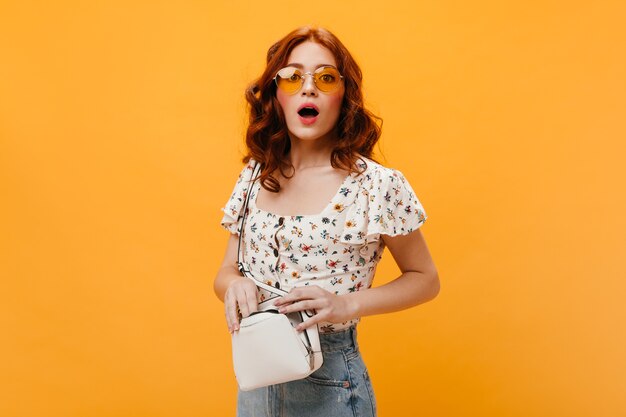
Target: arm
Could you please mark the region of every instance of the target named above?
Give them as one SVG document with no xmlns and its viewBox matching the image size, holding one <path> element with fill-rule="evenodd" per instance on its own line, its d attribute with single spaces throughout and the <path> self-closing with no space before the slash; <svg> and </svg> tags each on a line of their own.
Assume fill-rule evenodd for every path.
<svg viewBox="0 0 626 417">
<path fill-rule="evenodd" d="M 440 284 L 437 271 L 421 232 L 419 229 L 409 234 L 391 237 L 383 235 L 384 240 L 401 272 L 400 276 L 394 280 L 384 285 L 356 293 L 346 294 L 346 298 L 354 305 L 353 309 L 357 312 L 355 317 L 398 311 L 424 303 L 436 297 L 439 292 Z"/>
<path fill-rule="evenodd" d="M 278 300 L 275 304 L 281 307 L 281 312 L 287 312 L 309 309 L 317 309 L 317 314 L 312 318 L 301 325 L 302 329 L 323 321 L 334 322 L 343 322 L 354 318 L 368 315 L 379 314 L 402 310 L 423 303 L 432 299 L 438 294 L 440 287 L 438 274 L 420 230 L 419 229 L 407 235 L 392 236 L 382 235 L 384 240 L 402 273 L 399 277 L 382 286 L 343 295 L 335 295 L 317 286 L 303 287 L 292 290 L 290 294 Z"/>
<path fill-rule="evenodd" d="M 225 305 L 225 312 L 227 324 L 230 332 L 232 332 L 239 329 L 239 319 L 237 311 L 238 305 L 242 316 L 246 318 L 249 314 L 258 310 L 257 295 L 256 285 L 248 278 L 242 276 L 236 266 L 237 262 L 238 235 L 231 234 L 228 241 L 225 255 L 223 261 L 214 281 L 214 291 L 219 299 L 223 301 Z"/>
</svg>

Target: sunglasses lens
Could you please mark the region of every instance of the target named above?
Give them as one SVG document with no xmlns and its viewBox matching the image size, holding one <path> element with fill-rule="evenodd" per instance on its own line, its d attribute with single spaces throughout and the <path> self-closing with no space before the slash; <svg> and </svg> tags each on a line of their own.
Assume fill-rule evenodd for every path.
<svg viewBox="0 0 626 417">
<path fill-rule="evenodd" d="M 324 67 L 317 70 L 314 75 L 317 88 L 324 92 L 331 92 L 335 90 L 339 87 L 341 81 L 341 77 L 337 69 L 330 67 Z"/>
<path fill-rule="evenodd" d="M 279 89 L 289 94 L 293 94 L 300 90 L 303 84 L 303 78 L 305 74 L 300 69 L 293 67 L 286 67 L 278 71 L 275 80 Z M 340 86 L 341 80 L 341 76 L 337 69 L 333 67 L 321 67 L 313 73 L 316 87 L 323 92 L 333 92 Z"/>
<path fill-rule="evenodd" d="M 276 77 L 276 82 L 278 87 L 285 92 L 290 94 L 294 93 L 299 90 L 302 84 L 302 75 L 301 71 L 296 68 L 292 67 L 286 67 L 279 71 Z"/>
</svg>

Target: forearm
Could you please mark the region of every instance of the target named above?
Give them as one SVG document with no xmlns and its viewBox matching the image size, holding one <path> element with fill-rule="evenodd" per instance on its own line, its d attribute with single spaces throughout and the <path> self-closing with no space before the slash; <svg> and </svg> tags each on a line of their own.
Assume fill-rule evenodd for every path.
<svg viewBox="0 0 626 417">
<path fill-rule="evenodd" d="M 424 273 L 426 272 L 407 271 L 396 279 L 388 283 L 381 286 L 343 295 L 349 303 L 352 314 L 355 318 L 369 315 L 380 314 L 403 310 L 428 301 L 436 297 L 439 291 L 440 286 L 438 277 L 436 272 Z"/>
</svg>

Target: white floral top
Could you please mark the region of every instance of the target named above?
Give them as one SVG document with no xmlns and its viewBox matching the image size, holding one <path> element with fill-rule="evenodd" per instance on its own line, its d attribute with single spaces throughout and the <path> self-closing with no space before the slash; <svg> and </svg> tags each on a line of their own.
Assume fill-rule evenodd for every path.
<svg viewBox="0 0 626 417">
<path fill-rule="evenodd" d="M 248 205 L 248 211 L 242 243 L 244 262 L 256 279 L 263 279 L 265 283 L 287 291 L 296 286 L 317 285 L 336 294 L 344 294 L 365 289 L 371 286 L 377 265 L 382 256 L 385 245 L 380 234 L 392 236 L 409 233 L 419 228 L 427 218 L 423 208 L 408 182 L 401 172 L 383 166 L 369 159 L 363 157 L 358 161 L 359 169 L 366 168 L 363 174 L 352 173 L 348 175 L 330 202 L 321 213 L 314 215 L 281 216 L 264 211 L 256 206 L 256 197 L 261 186 L 260 181 L 254 181 Z M 228 202 L 223 209 L 224 213 L 221 225 L 234 234 L 238 233 L 241 212 L 247 193 L 255 162 L 251 159 L 241 172 Z M 320 323 L 320 332 L 333 332 L 343 330 L 358 322 L 359 318 L 339 324 Z M 259 289 L 258 297 L 260 303 L 272 295 L 265 290 Z"/>
</svg>

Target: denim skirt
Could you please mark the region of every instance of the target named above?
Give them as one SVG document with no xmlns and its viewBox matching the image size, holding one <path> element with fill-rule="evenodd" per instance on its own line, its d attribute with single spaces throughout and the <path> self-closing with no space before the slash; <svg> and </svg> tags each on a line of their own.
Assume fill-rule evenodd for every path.
<svg viewBox="0 0 626 417">
<path fill-rule="evenodd" d="M 239 391 L 237 402 L 237 417 L 376 417 L 376 404 L 371 382 L 365 365 L 358 348 L 355 325 L 347 330 L 331 333 L 320 333 L 320 339 L 324 361 L 322 367 L 304 379 L 248 391 Z"/>
</svg>

